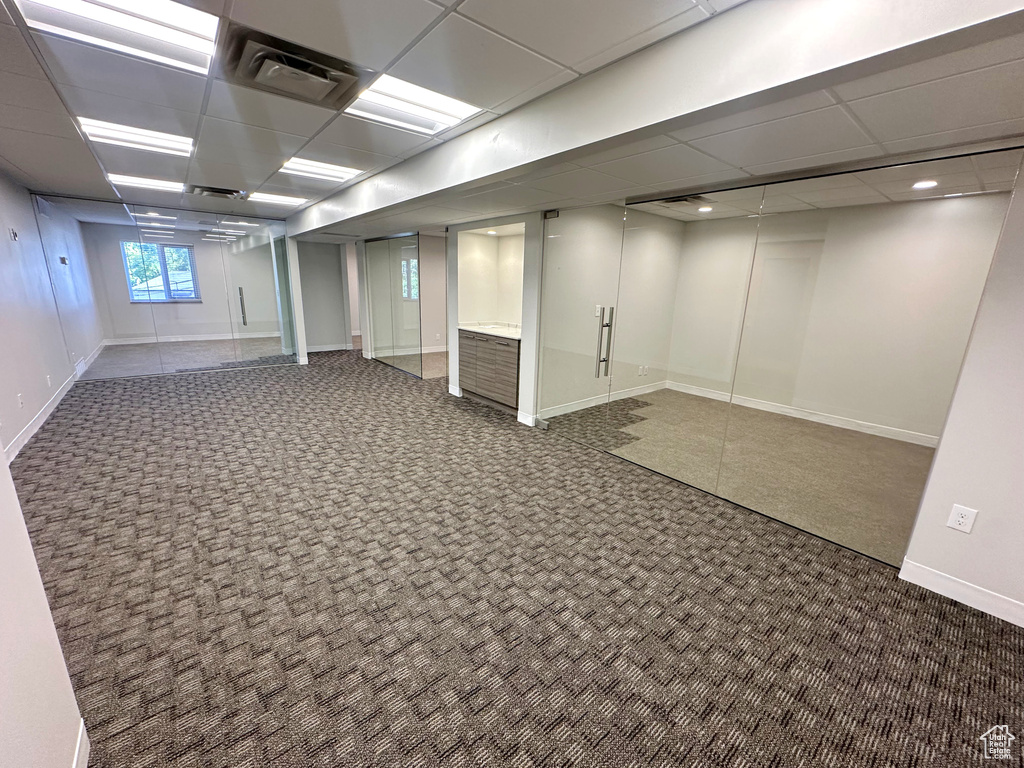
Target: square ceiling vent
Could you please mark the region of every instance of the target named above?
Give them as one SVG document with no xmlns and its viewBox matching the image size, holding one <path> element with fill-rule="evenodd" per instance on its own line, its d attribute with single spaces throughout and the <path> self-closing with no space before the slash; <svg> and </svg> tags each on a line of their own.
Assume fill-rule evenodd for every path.
<svg viewBox="0 0 1024 768">
<path fill-rule="evenodd" d="M 227 81 L 335 110 L 342 109 L 353 101 L 374 76 L 374 72 L 329 55 L 232 23 L 222 39 L 219 76 Z"/>
</svg>

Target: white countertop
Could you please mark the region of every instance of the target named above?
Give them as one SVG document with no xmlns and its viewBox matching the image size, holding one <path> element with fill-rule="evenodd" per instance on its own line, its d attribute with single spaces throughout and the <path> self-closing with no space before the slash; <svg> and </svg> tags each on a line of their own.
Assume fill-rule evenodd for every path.
<svg viewBox="0 0 1024 768">
<path fill-rule="evenodd" d="M 483 335 L 489 335 L 518 340 L 521 339 L 521 330 L 520 326 L 506 323 L 467 323 L 458 325 L 459 330 L 464 330 L 479 333 Z"/>
</svg>

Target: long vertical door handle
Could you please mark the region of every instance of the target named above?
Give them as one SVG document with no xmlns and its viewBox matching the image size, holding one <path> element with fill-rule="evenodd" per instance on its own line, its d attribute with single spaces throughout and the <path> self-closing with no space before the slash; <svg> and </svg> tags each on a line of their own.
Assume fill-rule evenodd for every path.
<svg viewBox="0 0 1024 768">
<path fill-rule="evenodd" d="M 604 377 L 609 376 L 611 356 L 612 340 L 612 331 L 614 311 L 614 307 L 608 307 L 607 318 L 607 322 L 603 326 L 607 328 L 605 353 L 603 358 L 604 366 Z"/>
<path fill-rule="evenodd" d="M 605 308 L 602 306 L 600 310 L 598 326 L 597 349 L 595 367 L 595 378 L 600 378 L 601 374 L 602 353 L 603 341 L 603 337 L 605 325 Z"/>
<path fill-rule="evenodd" d="M 243 289 L 240 285 L 238 289 L 240 304 L 242 320 L 242 325 L 247 327 L 247 321 Z"/>
</svg>

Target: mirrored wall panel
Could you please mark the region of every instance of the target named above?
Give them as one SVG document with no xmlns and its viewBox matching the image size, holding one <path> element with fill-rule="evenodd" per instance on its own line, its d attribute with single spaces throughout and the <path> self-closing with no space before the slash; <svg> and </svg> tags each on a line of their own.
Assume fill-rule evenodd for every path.
<svg viewBox="0 0 1024 768">
<path fill-rule="evenodd" d="M 1021 158 L 1014 150 L 685 197 L 627 207 L 603 206 L 562 212 L 546 224 L 542 298 L 541 415 L 552 431 L 606 451 L 894 565 L 901 561 L 949 404 Z"/>
<path fill-rule="evenodd" d="M 80 291 L 86 283 L 103 322 L 101 345 L 76 355 L 81 380 L 291 363 L 296 362 L 288 264 L 284 251 L 284 222 L 189 211 L 38 196 L 35 207 L 53 281 L 63 280 L 68 236 L 80 237 L 88 282 L 78 281 Z M 62 317 L 66 333 L 74 338 L 77 330 L 74 316 Z"/>
<path fill-rule="evenodd" d="M 370 327 L 366 342 L 371 357 L 418 377 L 422 377 L 422 355 L 420 303 L 420 272 L 418 236 L 412 235 L 386 239 L 367 241 L 364 249 L 366 272 L 368 308 Z"/>
</svg>

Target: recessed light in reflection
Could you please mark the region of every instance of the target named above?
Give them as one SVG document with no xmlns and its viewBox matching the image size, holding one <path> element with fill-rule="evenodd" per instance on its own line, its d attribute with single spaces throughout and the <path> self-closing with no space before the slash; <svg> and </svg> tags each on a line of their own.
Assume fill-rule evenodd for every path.
<svg viewBox="0 0 1024 768">
<path fill-rule="evenodd" d="M 497 235 L 497 232 L 494 230 L 488 230 L 487 233 L 489 235 Z"/>
<path fill-rule="evenodd" d="M 710 206 L 703 206 L 698 208 L 698 211 L 704 213 L 710 212 L 714 209 Z"/>
<path fill-rule="evenodd" d="M 930 189 L 938 186 L 938 182 L 934 180 L 924 180 L 916 182 L 912 185 L 913 189 L 918 190 Z"/>
<path fill-rule="evenodd" d="M 952 194 L 947 194 L 943 196 L 946 198 L 951 198 L 963 196 L 963 193 L 950 193 Z"/>
</svg>

